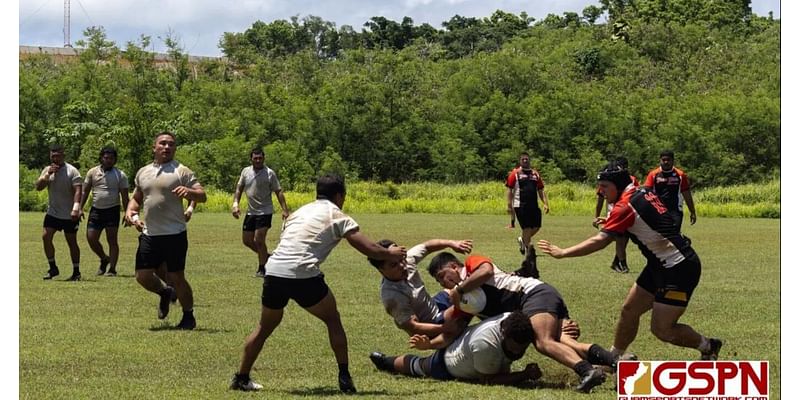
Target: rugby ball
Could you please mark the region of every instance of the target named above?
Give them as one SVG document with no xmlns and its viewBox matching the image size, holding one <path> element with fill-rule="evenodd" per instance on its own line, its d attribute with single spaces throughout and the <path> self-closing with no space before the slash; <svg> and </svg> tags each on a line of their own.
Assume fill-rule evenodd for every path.
<svg viewBox="0 0 800 400">
<path fill-rule="evenodd" d="M 476 288 L 476 289 L 466 292 L 462 295 L 458 308 L 463 311 L 467 313 L 475 315 L 481 312 L 485 308 L 487 300 L 486 296 L 484 292 L 481 288 Z"/>
</svg>

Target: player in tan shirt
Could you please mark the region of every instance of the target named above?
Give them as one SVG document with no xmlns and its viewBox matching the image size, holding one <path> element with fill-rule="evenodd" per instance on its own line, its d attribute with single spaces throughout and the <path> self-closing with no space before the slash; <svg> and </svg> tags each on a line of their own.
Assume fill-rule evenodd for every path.
<svg viewBox="0 0 800 400">
<path fill-rule="evenodd" d="M 167 317 L 172 296 L 176 293 L 183 310 L 183 317 L 176 327 L 180 329 L 195 329 L 196 322 L 193 312 L 193 296 L 192 289 L 184 275 L 186 256 L 188 245 L 186 230 L 186 219 L 183 208 L 183 199 L 202 203 L 207 200 L 206 193 L 191 170 L 174 160 L 176 143 L 174 135 L 168 131 L 157 134 L 154 144 L 154 163 L 140 168 L 135 177 L 136 188 L 127 208 L 125 218 L 141 232 L 136 255 L 136 278 L 138 283 L 147 290 L 159 295 L 160 299 L 158 311 L 159 320 Z M 166 267 L 167 281 L 173 284 L 174 288 L 163 281 L 156 273 L 161 266 Z"/>
<path fill-rule="evenodd" d="M 129 186 L 126 174 L 114 166 L 117 160 L 117 151 L 110 147 L 104 147 L 100 152 L 100 165 L 93 167 L 87 173 L 83 185 L 83 193 L 81 199 L 81 214 L 91 192 L 92 196 L 92 204 L 87 222 L 87 240 L 92 250 L 100 259 L 100 265 L 96 275 L 104 275 L 108 266 L 108 276 L 117 276 L 116 267 L 119 256 L 118 231 L 120 223 L 120 206 L 127 208 L 129 197 L 128 190 Z M 107 256 L 100 241 L 100 235 L 105 229 L 109 250 Z"/>
<path fill-rule="evenodd" d="M 73 166 L 64 162 L 64 147 L 55 143 L 50 148 L 50 155 L 51 165 L 44 168 L 40 176 L 34 184 L 37 191 L 48 189 L 48 206 L 43 225 L 43 233 L 42 237 L 44 249 L 49 265 L 49 269 L 44 279 L 49 280 L 58 275 L 59 271 L 55 261 L 55 249 L 53 243 L 53 238 L 56 232 L 63 230 L 68 245 L 73 267 L 73 275 L 67 280 L 76 281 L 82 279 L 79 268 L 80 256 L 80 249 L 77 242 L 77 232 L 80 220 L 81 177 L 79 171 Z"/>
</svg>

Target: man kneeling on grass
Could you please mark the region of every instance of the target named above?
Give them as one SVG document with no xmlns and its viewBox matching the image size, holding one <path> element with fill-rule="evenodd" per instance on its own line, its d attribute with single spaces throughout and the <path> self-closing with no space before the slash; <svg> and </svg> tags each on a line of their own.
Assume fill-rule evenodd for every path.
<svg viewBox="0 0 800 400">
<path fill-rule="evenodd" d="M 485 384 L 495 384 L 512 385 L 540 378 L 542 374 L 537 364 L 529 363 L 522 371 L 510 372 L 512 362 L 523 357 L 526 350 L 533 340 L 533 329 L 526 316 L 520 310 L 512 313 L 506 313 L 490 318 L 470 327 L 451 344 L 447 348 L 437 350 L 432 356 L 424 357 L 409 354 L 404 356 L 388 356 L 374 351 L 369 357 L 377 368 L 382 371 L 416 377 L 430 377 L 440 380 L 460 379 Z M 419 349 L 430 349 L 430 340 L 425 334 L 412 337 L 412 346 Z"/>
</svg>

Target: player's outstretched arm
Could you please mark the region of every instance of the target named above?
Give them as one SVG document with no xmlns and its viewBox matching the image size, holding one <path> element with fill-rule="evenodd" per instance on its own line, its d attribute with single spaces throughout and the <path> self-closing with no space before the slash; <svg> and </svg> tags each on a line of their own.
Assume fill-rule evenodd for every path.
<svg viewBox="0 0 800 400">
<path fill-rule="evenodd" d="M 580 243 L 568 248 L 564 249 L 554 245 L 548 241 L 543 239 L 538 241 L 537 245 L 542 252 L 555 258 L 574 257 L 578 257 L 587 255 L 602 249 L 615 240 L 612 236 L 604 232 L 599 232 L 599 233 Z"/>
<path fill-rule="evenodd" d="M 387 249 L 379 245 L 365 236 L 357 228 L 345 234 L 345 238 L 352 247 L 368 257 L 380 260 L 389 260 L 399 262 L 405 258 L 406 252 L 405 247 L 397 246 L 393 246 Z"/>
</svg>

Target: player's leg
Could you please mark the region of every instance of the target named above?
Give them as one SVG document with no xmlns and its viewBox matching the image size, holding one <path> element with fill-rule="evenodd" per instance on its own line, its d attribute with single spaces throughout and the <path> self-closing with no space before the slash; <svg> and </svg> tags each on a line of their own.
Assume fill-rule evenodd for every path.
<svg viewBox="0 0 800 400">
<path fill-rule="evenodd" d="M 238 371 L 231 380 L 230 389 L 247 391 L 260 390 L 263 386 L 251 380 L 250 373 L 254 364 L 263 348 L 267 339 L 280 324 L 283 316 L 283 308 L 273 309 L 262 305 L 262 310 L 259 322 L 255 329 L 246 337 L 242 357 Z"/>
<path fill-rule="evenodd" d="M 48 271 L 43 278 L 47 280 L 59 275 L 59 270 L 55 261 L 55 249 L 53 243 L 54 236 L 57 231 L 56 227 L 48 226 L 48 215 L 45 218 L 42 234 L 43 249 L 49 265 Z"/>
<path fill-rule="evenodd" d="M 81 279 L 80 266 L 80 248 L 78 244 L 77 235 L 78 223 L 76 222 L 70 229 L 64 228 L 64 235 L 68 246 L 73 268 L 73 273 L 68 280 L 76 281 Z"/>
<path fill-rule="evenodd" d="M 313 305 L 303 304 L 304 300 L 298 299 L 298 303 L 302 306 L 309 312 L 324 322 L 327 327 L 330 345 L 334 353 L 339 369 L 339 374 L 338 378 L 340 390 L 345 393 L 355 393 L 356 389 L 352 381 L 349 371 L 348 346 L 347 339 L 336 304 L 335 298 L 333 294 L 328 288 L 320 276 L 314 283 L 309 285 L 309 291 L 303 295 L 308 300 L 304 303 L 311 303 L 314 297 L 318 298 L 320 294 L 325 293 L 324 297 Z"/>
<path fill-rule="evenodd" d="M 109 249 L 109 264 L 108 275 L 116 275 L 116 268 L 119 257 L 119 251 L 118 234 L 119 228 L 116 226 L 106 228 L 106 239 L 108 243 Z"/>
<path fill-rule="evenodd" d="M 638 333 L 640 317 L 652 308 L 654 299 L 654 295 L 638 285 L 638 283 L 634 283 L 626 297 L 622 306 L 616 328 L 614 340 L 614 344 L 611 350 L 618 356 L 625 352 L 628 347 L 634 340 Z"/>
<path fill-rule="evenodd" d="M 267 234 L 269 227 L 265 226 L 256 229 L 254 233 L 253 244 L 255 248 L 258 255 L 258 266 L 257 275 L 259 272 L 262 276 L 265 272 L 265 266 L 270 255 L 267 248 L 266 244 L 266 240 Z"/>
</svg>

